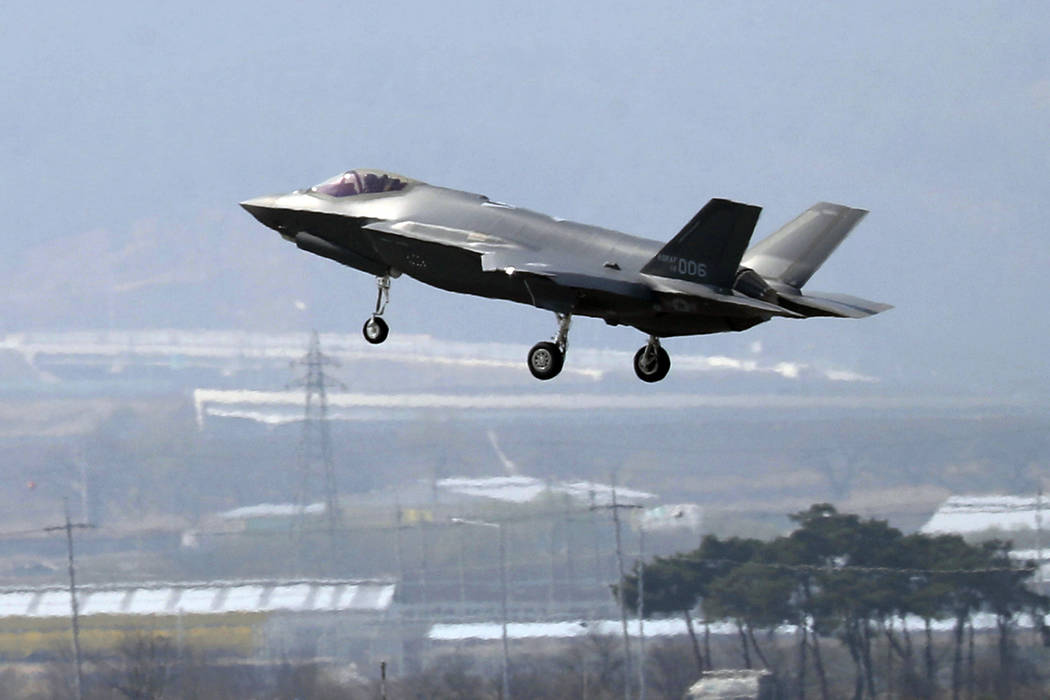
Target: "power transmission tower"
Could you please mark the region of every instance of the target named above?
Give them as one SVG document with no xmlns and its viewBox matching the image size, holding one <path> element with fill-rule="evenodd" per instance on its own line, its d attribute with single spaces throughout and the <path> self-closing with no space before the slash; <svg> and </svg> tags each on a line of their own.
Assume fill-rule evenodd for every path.
<svg viewBox="0 0 1050 700">
<path fill-rule="evenodd" d="M 325 373 L 325 366 L 339 366 L 337 361 L 321 352 L 318 333 L 313 330 L 307 354 L 295 362 L 292 366 L 305 366 L 306 374 L 289 385 L 303 387 L 305 395 L 301 437 L 298 452 L 298 465 L 299 487 L 296 500 L 295 533 L 298 560 L 307 527 L 308 505 L 318 497 L 324 503 L 324 528 L 327 532 L 329 549 L 326 569 L 330 569 L 335 560 L 339 533 L 340 515 L 328 420 L 327 387 L 332 385 L 345 389 L 345 385 Z"/>
</svg>

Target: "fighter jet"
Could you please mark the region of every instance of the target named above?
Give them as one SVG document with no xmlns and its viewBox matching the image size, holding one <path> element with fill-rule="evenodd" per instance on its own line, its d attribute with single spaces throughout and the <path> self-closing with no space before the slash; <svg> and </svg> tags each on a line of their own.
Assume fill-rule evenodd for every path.
<svg viewBox="0 0 1050 700">
<path fill-rule="evenodd" d="M 527 304 L 555 313 L 558 328 L 551 340 L 537 343 L 527 353 L 527 367 L 538 380 L 557 377 L 564 363 L 573 316 L 597 317 L 612 325 L 629 325 L 648 335 L 648 342 L 634 355 L 634 371 L 642 381 L 655 382 L 667 376 L 671 363 L 661 338 L 745 330 L 775 317 L 800 318 L 819 316 L 862 318 L 889 309 L 889 305 L 840 294 L 802 293 L 803 286 L 867 212 L 821 201 L 747 251 L 761 208 L 724 199 L 712 199 L 667 243 L 556 218 L 467 192 L 445 188 L 379 170 L 355 169 L 289 194 L 259 197 L 240 203 L 251 215 L 301 249 L 375 276 L 378 288 L 375 308 L 362 329 L 367 342 L 381 344 L 390 330 L 383 317 L 388 302 L 391 280 L 403 274 L 440 289 Z"/>
</svg>

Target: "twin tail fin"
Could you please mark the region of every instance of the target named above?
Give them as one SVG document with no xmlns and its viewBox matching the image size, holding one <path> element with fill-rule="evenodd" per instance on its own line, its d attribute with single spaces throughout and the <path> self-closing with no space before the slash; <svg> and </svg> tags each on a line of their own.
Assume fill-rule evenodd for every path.
<svg viewBox="0 0 1050 700">
<path fill-rule="evenodd" d="M 641 272 L 646 274 L 689 281 L 724 289 L 732 288 L 740 262 L 750 240 L 761 211 L 760 207 L 734 202 L 724 199 L 711 199 L 660 252 L 642 268 Z"/>
<path fill-rule="evenodd" d="M 860 318 L 885 311 L 893 306 L 846 295 L 816 292 L 804 294 L 801 289 L 868 212 L 864 210 L 826 202 L 818 203 L 750 249 L 746 250 L 761 211 L 760 207 L 719 199 L 711 199 L 693 219 L 640 270 L 645 274 L 703 284 L 731 296 L 741 273 L 756 281 L 755 290 L 741 289 L 743 296 L 765 300 L 771 309 L 780 309 L 793 316 L 831 316 Z"/>
</svg>

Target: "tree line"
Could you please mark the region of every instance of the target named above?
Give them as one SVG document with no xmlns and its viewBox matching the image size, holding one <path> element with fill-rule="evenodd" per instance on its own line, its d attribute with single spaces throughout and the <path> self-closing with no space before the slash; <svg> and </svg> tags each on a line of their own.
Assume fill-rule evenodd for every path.
<svg viewBox="0 0 1050 700">
<path fill-rule="evenodd" d="M 1019 619 L 1029 614 L 1046 645 L 1050 645 L 1050 633 L 1044 623 L 1050 600 L 1029 588 L 1037 563 L 1017 561 L 1010 556 L 1011 543 L 999 539 L 971 544 L 958 535 L 905 534 L 882 521 L 839 512 L 830 504 L 817 504 L 790 517 L 797 527 L 789 534 L 767 541 L 748 538 L 705 536 L 696 550 L 654 559 L 636 567 L 613 591 L 632 611 L 649 616 L 679 615 L 684 618 L 698 671 L 711 669 L 710 624 L 728 621 L 735 629 L 742 661 L 749 668 L 759 664 L 773 672 L 783 696 L 805 697 L 807 687 L 814 684 L 821 700 L 839 696 L 829 685 L 826 644 L 837 642 L 844 646 L 853 665 L 852 696 L 857 700 L 876 697 L 893 681 L 877 671 L 873 653 L 876 643 L 887 649 L 885 657 L 898 662 L 894 674 L 905 697 L 934 697 L 940 689 L 941 665 L 935 650 L 935 632 L 949 622 L 951 654 L 949 685 L 953 699 L 965 690 L 974 691 L 974 620 L 978 613 L 993 621 L 998 668 L 994 680 L 996 697 L 1011 697 L 1022 675 L 1017 652 Z M 783 651 L 785 626 L 794 631 L 787 663 Z M 696 610 L 702 610 L 703 644 L 698 637 Z"/>
</svg>

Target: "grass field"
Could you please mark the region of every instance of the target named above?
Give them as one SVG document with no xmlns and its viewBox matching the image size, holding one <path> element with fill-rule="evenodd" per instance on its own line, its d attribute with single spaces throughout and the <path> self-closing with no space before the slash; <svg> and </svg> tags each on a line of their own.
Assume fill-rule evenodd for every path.
<svg viewBox="0 0 1050 700">
<path fill-rule="evenodd" d="M 248 656 L 255 650 L 256 632 L 268 618 L 266 613 L 239 613 L 222 615 L 153 616 L 145 619 L 141 616 L 119 615 L 98 615 L 80 619 L 79 639 L 82 651 L 89 654 L 116 651 L 129 635 L 144 634 L 167 637 L 174 644 L 187 650 L 215 652 L 237 656 Z M 65 653 L 73 645 L 70 621 L 65 618 L 45 618 L 13 617 L 0 620 L 0 659 L 13 660 L 44 657 Z"/>
</svg>

